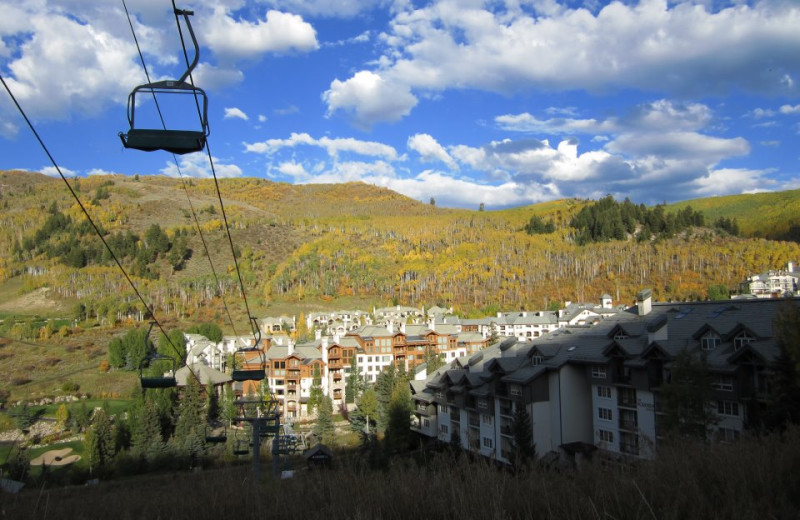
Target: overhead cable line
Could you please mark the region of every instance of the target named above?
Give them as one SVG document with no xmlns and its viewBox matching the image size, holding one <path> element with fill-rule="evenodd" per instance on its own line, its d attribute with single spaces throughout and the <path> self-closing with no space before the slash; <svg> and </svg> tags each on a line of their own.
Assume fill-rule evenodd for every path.
<svg viewBox="0 0 800 520">
<path fill-rule="evenodd" d="M 251 313 L 236 253 L 222 197 L 208 140 L 206 140 L 205 147 L 212 173 L 219 202 L 228 239 L 242 296 L 255 341 L 258 341 L 258 326 Z M 172 0 L 173 7 L 181 43 L 185 59 L 189 72 L 189 80 L 191 85 L 194 86 L 193 77 L 191 71 L 192 67 L 189 62 L 185 41 L 178 17 L 183 11 L 178 10 L 175 4 L 175 0 Z M 195 94 L 195 100 L 199 117 L 202 124 L 203 118 L 196 92 Z M 193 31 L 189 24 L 190 35 L 195 45 L 197 45 L 196 39 Z M 197 57 L 194 58 L 196 63 Z"/>
</svg>

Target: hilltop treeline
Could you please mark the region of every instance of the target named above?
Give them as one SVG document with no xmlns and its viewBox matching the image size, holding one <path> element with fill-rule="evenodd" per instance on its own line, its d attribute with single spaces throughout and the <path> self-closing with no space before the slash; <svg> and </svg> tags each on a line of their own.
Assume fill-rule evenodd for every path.
<svg viewBox="0 0 800 520">
<path fill-rule="evenodd" d="M 630 236 L 636 237 L 641 241 L 651 240 L 654 235 L 659 238 L 667 238 L 692 226 L 705 226 L 704 215 L 689 206 L 674 213 L 667 213 L 664 205 L 657 205 L 651 209 L 642 204 L 636 205 L 627 198 L 621 203 L 616 202 L 610 194 L 602 199 L 581 209 L 573 218 L 570 224 L 575 230 L 575 239 L 578 244 L 585 244 L 613 240 L 622 240 Z"/>
</svg>

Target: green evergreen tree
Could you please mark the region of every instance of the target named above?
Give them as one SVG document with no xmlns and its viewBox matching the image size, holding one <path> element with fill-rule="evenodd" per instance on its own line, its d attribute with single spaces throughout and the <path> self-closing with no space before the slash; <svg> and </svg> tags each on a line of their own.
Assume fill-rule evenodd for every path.
<svg viewBox="0 0 800 520">
<path fill-rule="evenodd" d="M 410 389 L 407 383 L 399 382 L 393 390 L 389 406 L 388 423 L 385 440 L 386 446 L 390 453 L 402 452 L 409 449 L 412 437 L 410 428 L 411 426 L 411 418 L 412 406 Z"/>
<path fill-rule="evenodd" d="M 218 395 L 215 387 L 210 383 L 206 386 L 207 404 L 207 419 L 209 423 L 215 423 L 220 420 L 221 412 L 221 408 Z"/>
<path fill-rule="evenodd" d="M 515 469 L 522 468 L 535 458 L 536 453 L 533 438 L 533 432 L 531 419 L 526 407 L 522 404 L 518 403 L 514 412 L 511 424 L 512 432 L 512 439 L 511 462 Z"/>
<path fill-rule="evenodd" d="M 173 436 L 173 444 L 178 451 L 194 458 L 201 457 L 205 450 L 205 428 L 206 422 L 205 397 L 202 385 L 194 378 L 189 378 L 186 386 L 183 390 L 177 409 L 177 419 Z"/>
<path fill-rule="evenodd" d="M 378 400 L 376 391 L 372 388 L 366 388 L 357 401 L 357 407 L 354 411 L 350 413 L 351 428 L 355 431 L 364 432 L 368 429 L 372 432 L 372 424 L 376 422 L 378 413 Z"/>
<path fill-rule="evenodd" d="M 379 374 L 376 380 L 374 387 L 376 392 L 378 403 L 377 417 L 376 418 L 378 430 L 385 431 L 388 425 L 389 419 L 389 410 L 392 393 L 398 378 L 397 374 L 397 370 L 394 365 L 390 365 Z"/>
<path fill-rule="evenodd" d="M 105 469 L 112 459 L 114 454 L 114 442 L 111 422 L 105 411 L 101 408 L 96 410 L 93 415 L 91 427 L 85 436 L 86 450 L 90 468 Z"/>
<path fill-rule="evenodd" d="M 779 348 L 779 355 L 772 364 L 773 376 L 769 405 L 764 412 L 763 417 L 764 426 L 770 430 L 781 430 L 790 424 L 800 424 L 800 309 L 791 300 L 787 300 L 783 305 L 773 325 L 775 338 Z"/>
<path fill-rule="evenodd" d="M 322 380 L 321 372 L 319 366 L 320 365 L 315 365 L 313 370 L 312 385 L 309 391 L 308 407 L 309 413 L 312 413 L 319 408 L 319 406 L 323 399 Z"/>
<path fill-rule="evenodd" d="M 313 432 L 320 441 L 325 444 L 331 444 L 334 439 L 335 428 L 333 422 L 333 404 L 329 396 L 323 396 L 318 408 L 317 421 L 314 427 Z"/>
<path fill-rule="evenodd" d="M 135 453 L 142 455 L 149 459 L 157 457 L 166 452 L 166 446 L 162 437 L 160 420 L 158 410 L 154 402 L 150 400 L 144 399 L 140 406 L 132 412 L 134 419 L 132 427 L 131 436 L 132 448 Z"/>
<path fill-rule="evenodd" d="M 437 370 L 445 364 L 441 354 L 438 352 L 438 348 L 434 345 L 427 345 L 424 354 L 424 361 L 426 365 L 427 374 L 431 374 Z"/>
<path fill-rule="evenodd" d="M 345 402 L 349 404 L 356 402 L 356 401 L 364 390 L 364 379 L 357 362 L 357 357 L 354 356 L 351 363 L 350 372 L 346 379 L 345 392 Z"/>
<path fill-rule="evenodd" d="M 664 414 L 662 424 L 663 432 L 668 435 L 705 440 L 710 432 L 711 428 L 716 422 L 716 416 L 711 405 L 711 395 L 713 390 L 705 359 L 687 350 L 683 350 L 678 354 L 673 362 L 670 381 L 659 386 Z"/>
</svg>

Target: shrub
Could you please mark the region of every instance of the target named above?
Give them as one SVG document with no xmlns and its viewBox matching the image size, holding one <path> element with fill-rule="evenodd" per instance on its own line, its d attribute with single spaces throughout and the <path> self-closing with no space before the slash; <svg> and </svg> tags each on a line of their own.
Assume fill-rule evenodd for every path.
<svg viewBox="0 0 800 520">
<path fill-rule="evenodd" d="M 79 391 L 80 387 L 79 383 L 71 382 L 67 381 L 62 384 L 61 389 L 63 392 L 70 393 L 74 393 Z"/>
</svg>

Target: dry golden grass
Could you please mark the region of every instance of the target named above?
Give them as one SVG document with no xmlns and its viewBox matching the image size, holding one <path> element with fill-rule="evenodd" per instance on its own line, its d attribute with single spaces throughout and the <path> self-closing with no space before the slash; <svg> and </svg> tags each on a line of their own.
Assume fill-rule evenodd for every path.
<svg viewBox="0 0 800 520">
<path fill-rule="evenodd" d="M 298 471 L 294 479 L 281 481 L 267 476 L 259 483 L 254 483 L 248 466 L 140 477 L 102 483 L 96 487 L 58 488 L 29 488 L 17 496 L 1 495 L 0 502 L 4 518 L 31 519 L 62 518 L 114 518 L 118 520 L 148 518 L 205 520 L 226 517 L 241 519 L 383 519 L 438 518 L 472 520 L 516 518 L 675 519 L 714 518 L 796 518 L 800 509 L 800 430 L 793 428 L 785 434 L 727 444 L 700 444 L 661 449 L 658 462 L 608 466 L 595 463 L 578 470 L 555 471 L 538 468 L 517 475 L 481 460 L 471 461 L 466 456 L 454 457 L 449 454 L 430 454 L 394 459 L 388 470 L 369 470 L 358 458 L 333 470 Z"/>
</svg>

